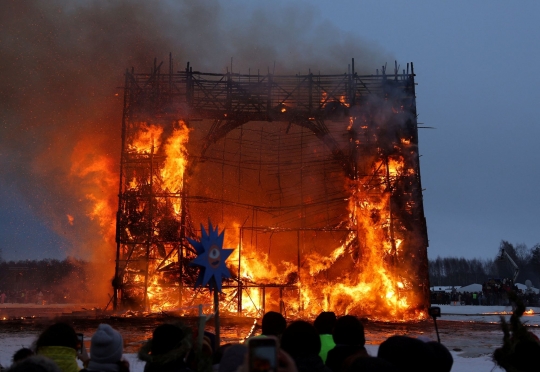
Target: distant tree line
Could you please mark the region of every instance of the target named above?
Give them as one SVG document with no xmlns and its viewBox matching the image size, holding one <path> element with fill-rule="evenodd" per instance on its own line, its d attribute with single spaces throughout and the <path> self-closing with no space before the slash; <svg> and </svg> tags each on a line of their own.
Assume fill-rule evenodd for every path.
<svg viewBox="0 0 540 372">
<path fill-rule="evenodd" d="M 498 260 L 498 252 L 494 252 L 494 258 L 480 259 L 476 258 L 470 259 L 453 257 L 437 258 L 433 260 L 429 260 L 429 274 L 431 286 L 463 286 L 475 283 L 481 284 L 491 278 L 513 278 L 514 274 L 514 269 L 508 260 Z M 504 240 L 500 244 L 500 248 L 504 249 L 514 261 L 520 270 L 516 282 L 523 283 L 527 280 L 531 281 L 534 287 L 540 288 L 540 243 L 529 248 L 524 244 L 518 244 L 514 245 Z"/>
<path fill-rule="evenodd" d="M 87 275 L 89 271 L 89 267 L 88 262 L 72 258 L 67 258 L 63 260 L 50 259 L 40 260 L 0 261 L 0 293 L 5 292 L 8 296 L 8 301 L 19 300 L 24 292 L 26 298 L 30 294 L 35 295 L 40 292 L 44 294 L 46 298 L 50 298 L 54 302 L 60 302 L 81 301 L 88 292 L 88 281 Z"/>
<path fill-rule="evenodd" d="M 50 259 L 40 260 L 2 261 L 0 255 L 0 292 L 11 291 L 16 294 L 25 291 L 43 292 L 58 300 L 71 301 L 84 300 L 81 298 L 89 293 L 88 286 L 92 284 L 89 277 L 90 265 L 87 261 L 71 258 L 67 258 L 63 260 Z M 483 259 L 475 258 L 471 259 L 452 257 L 437 258 L 429 261 L 429 277 L 431 286 L 463 286 L 474 283 L 481 284 L 491 278 L 513 278 L 515 268 L 506 260 L 497 260 L 498 252 L 495 252 L 494 257 Z M 516 282 L 524 283 L 528 278 L 536 288 L 540 288 L 540 243 L 530 248 L 523 244 L 512 244 L 503 240 L 500 245 L 510 256 L 520 269 L 519 275 Z"/>
</svg>

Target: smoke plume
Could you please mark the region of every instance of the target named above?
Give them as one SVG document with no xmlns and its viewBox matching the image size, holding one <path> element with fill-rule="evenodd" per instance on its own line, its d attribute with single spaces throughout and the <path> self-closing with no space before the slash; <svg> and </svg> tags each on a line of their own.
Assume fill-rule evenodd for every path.
<svg viewBox="0 0 540 372">
<path fill-rule="evenodd" d="M 183 69 L 188 60 L 196 71 L 223 72 L 227 69 L 242 73 L 273 72 L 277 74 L 317 72 L 325 73 L 346 72 L 351 57 L 356 57 L 356 71 L 370 72 L 391 58 L 376 47 L 323 21 L 320 15 L 307 4 L 288 5 L 263 5 L 237 9 L 229 3 L 212 0 L 196 1 L 122 1 L 14 0 L 2 2 L 0 14 L 1 29 L 0 38 L 0 179 L 15 188 L 50 228 L 70 242 L 66 254 L 108 263 L 110 270 L 103 272 L 103 288 L 109 285 L 115 256 L 114 229 L 119 176 L 120 142 L 123 95 L 122 90 L 124 69 L 134 67 L 136 72 L 150 71 L 154 57 L 167 61 L 169 52 L 173 53 L 175 71 Z"/>
</svg>

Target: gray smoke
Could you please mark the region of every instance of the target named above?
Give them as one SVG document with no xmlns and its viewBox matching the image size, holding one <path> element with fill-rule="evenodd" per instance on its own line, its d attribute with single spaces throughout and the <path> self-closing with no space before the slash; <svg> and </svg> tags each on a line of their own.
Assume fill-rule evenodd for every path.
<svg viewBox="0 0 540 372">
<path fill-rule="evenodd" d="M 123 71 L 134 66 L 136 72 L 150 72 L 154 57 L 167 61 L 169 52 L 173 53 L 176 71 L 183 69 L 188 60 L 196 71 L 223 72 L 232 65 L 233 72 L 265 74 L 269 71 L 277 74 L 298 73 L 345 73 L 352 57 L 356 57 L 356 70 L 361 73 L 371 73 L 378 67 L 393 58 L 376 47 L 321 20 L 321 16 L 307 4 L 267 4 L 245 8 L 236 3 L 212 0 L 194 1 L 132 1 L 14 0 L 3 1 L 0 7 L 0 124 L 0 177 L 3 187 L 17 188 L 46 224 L 72 242 L 67 253 L 85 257 L 93 257 L 87 252 L 106 252 L 106 259 L 114 261 L 114 249 L 103 244 L 102 227 L 87 215 L 90 205 L 89 194 L 104 196 L 113 210 L 116 202 L 120 149 Z M 107 161 L 115 178 L 109 178 L 93 165 Z M 69 224 L 68 214 L 73 217 L 73 224 Z M 101 179 L 96 187 L 95 178 Z"/>
</svg>

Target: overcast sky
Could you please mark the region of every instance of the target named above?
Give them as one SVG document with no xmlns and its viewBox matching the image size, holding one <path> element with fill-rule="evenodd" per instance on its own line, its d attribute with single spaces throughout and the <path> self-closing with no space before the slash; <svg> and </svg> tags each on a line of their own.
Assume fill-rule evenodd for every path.
<svg viewBox="0 0 540 372">
<path fill-rule="evenodd" d="M 401 66 L 413 61 L 417 84 L 417 106 L 420 122 L 435 129 L 420 129 L 421 174 L 430 246 L 428 252 L 429 257 L 454 256 L 493 258 L 501 240 L 531 246 L 540 242 L 539 150 L 540 76 L 536 70 L 540 59 L 540 27 L 538 21 L 540 1 L 362 1 L 358 0 L 293 2 L 277 1 L 270 5 L 254 1 L 226 0 L 218 2 L 206 1 L 207 17 L 198 20 L 190 30 L 202 40 L 222 37 L 200 31 L 197 25 L 212 22 L 233 25 L 241 36 L 243 24 L 251 24 L 243 33 L 254 33 L 284 44 L 289 36 L 276 30 L 273 22 L 253 22 L 254 14 L 268 14 L 268 18 L 282 24 L 293 21 L 305 50 L 311 50 L 312 58 L 328 59 L 324 50 L 312 46 L 320 33 L 332 51 L 332 44 L 349 45 L 361 41 L 362 47 L 353 48 L 343 61 L 343 72 L 353 56 L 358 64 L 379 62 L 373 53 L 383 56 L 392 67 L 394 57 Z M 13 108 L 0 104 L 0 177 L 0 245 L 3 259 L 63 258 L 74 241 L 42 212 L 49 205 L 42 198 L 60 196 L 52 191 L 42 193 L 35 191 L 43 187 L 31 175 L 19 178 L 18 171 L 32 173 L 35 163 L 31 158 L 32 149 L 50 147 L 47 131 L 55 128 L 44 121 L 32 133 L 31 150 L 17 151 L 18 137 L 27 132 L 24 121 L 10 112 Z M 21 62 L 11 50 L 17 49 L 18 36 L 40 12 L 30 15 L 3 11 L 4 1 L 0 7 L 1 18 L 10 17 L 11 29 L 0 29 L 0 60 L 13 66 Z M 21 80 L 17 90 L 7 76 L 0 79 L 0 93 L 4 99 L 27 95 L 37 79 L 43 79 L 35 65 L 36 72 Z M 103 62 L 116 67 L 119 80 L 110 82 L 112 92 L 121 83 L 123 70 L 134 61 L 120 58 Z M 198 59 L 197 53 L 212 53 L 200 42 L 187 50 L 181 58 Z M 111 133 L 120 136 L 121 105 L 117 116 L 112 115 Z M 306 28 L 315 30 L 303 34 L 301 20 L 304 16 L 310 20 Z M 189 14 L 175 14 L 178 23 L 188 22 Z M 162 41 L 163 48 L 162 55 L 166 55 L 172 47 Z M 227 19 L 215 21 L 212 11 L 219 8 L 218 16 Z M 234 43 L 223 36 L 219 44 Z M 33 33 L 50 32 L 37 26 Z M 145 32 L 146 42 L 151 42 L 152 33 Z M 122 22 L 123 17 L 112 18 L 108 22 Z M 54 1 L 58 9 L 68 2 Z M 96 29 L 103 28 L 103 23 L 95 22 Z M 173 40 L 178 34 L 159 40 Z M 85 55 L 85 60 L 92 59 L 94 55 Z M 134 17 L 145 18 L 144 12 Z M 381 66 L 373 65 L 372 72 Z M 114 150 L 111 156 L 120 156 Z"/>
</svg>

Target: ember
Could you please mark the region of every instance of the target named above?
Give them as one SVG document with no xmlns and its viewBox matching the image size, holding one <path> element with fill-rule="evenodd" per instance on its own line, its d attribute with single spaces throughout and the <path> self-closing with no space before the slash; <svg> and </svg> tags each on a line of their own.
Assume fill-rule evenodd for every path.
<svg viewBox="0 0 540 372">
<path fill-rule="evenodd" d="M 172 59 L 168 75 L 156 65 L 151 74 L 126 73 L 119 207 L 117 217 L 117 252 L 114 299 L 115 307 L 151 310 L 174 310 L 188 314 L 195 304 L 210 302 L 209 294 L 192 290 L 196 274 L 187 264 L 195 257 L 186 237 L 197 238 L 196 227 L 210 218 L 226 229 L 225 246 L 236 248 L 228 261 L 233 278 L 223 284 L 222 312 L 256 316 L 269 309 L 277 309 L 293 317 L 311 317 L 325 310 L 383 320 L 410 320 L 426 318 L 428 302 L 427 238 L 419 170 L 414 75 L 413 70 L 400 73 L 397 64 L 393 74 L 361 76 L 354 72 L 354 60 L 349 73 L 341 75 L 300 75 L 292 76 L 195 73 L 189 65 L 184 72 L 173 73 Z"/>
</svg>

